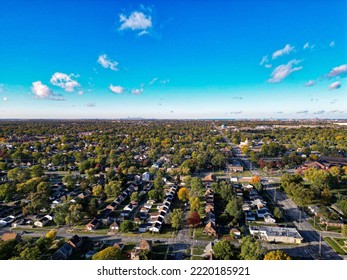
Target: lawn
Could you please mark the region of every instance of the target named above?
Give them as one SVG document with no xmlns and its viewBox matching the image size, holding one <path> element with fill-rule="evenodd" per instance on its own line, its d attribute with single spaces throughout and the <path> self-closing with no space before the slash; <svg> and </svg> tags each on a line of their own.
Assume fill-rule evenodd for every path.
<svg viewBox="0 0 347 280">
<path fill-rule="evenodd" d="M 203 234 L 203 229 L 205 228 L 201 227 L 199 227 L 195 229 L 195 232 L 194 239 L 203 240 L 211 241 L 215 239 L 212 237 L 206 236 L 208 235 Z"/>
<path fill-rule="evenodd" d="M 346 253 L 335 240 L 329 237 L 327 237 L 323 239 L 330 245 L 328 246 L 331 246 L 333 250 L 339 254 L 345 255 Z"/>
<path fill-rule="evenodd" d="M 205 247 L 203 246 L 195 246 L 193 249 L 193 255 L 202 255 L 204 252 Z"/>
<path fill-rule="evenodd" d="M 192 256 L 191 260 L 204 260 L 204 258 L 199 256 Z"/>
</svg>

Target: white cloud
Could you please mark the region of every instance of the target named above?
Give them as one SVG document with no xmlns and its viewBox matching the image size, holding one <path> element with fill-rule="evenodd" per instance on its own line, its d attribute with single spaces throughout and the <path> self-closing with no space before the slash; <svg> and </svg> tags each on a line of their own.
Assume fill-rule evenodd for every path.
<svg viewBox="0 0 347 280">
<path fill-rule="evenodd" d="M 340 75 L 347 74 L 347 64 L 342 64 L 344 65 L 341 65 L 332 69 L 328 75 L 328 77 L 332 77 Z"/>
<path fill-rule="evenodd" d="M 112 83 L 109 87 L 110 91 L 116 94 L 121 94 L 123 93 L 125 89 L 123 87 L 119 86 L 113 86 Z"/>
<path fill-rule="evenodd" d="M 156 77 L 152 79 L 149 83 L 149 85 L 152 85 L 159 79 Z"/>
<path fill-rule="evenodd" d="M 310 87 L 314 85 L 315 85 L 316 82 L 313 80 L 309 80 L 309 81 L 305 83 L 305 84 L 306 87 Z"/>
<path fill-rule="evenodd" d="M 7 99 L 9 98 L 5 97 L 3 99 L 5 102 L 9 100 Z"/>
<path fill-rule="evenodd" d="M 5 91 L 4 85 L 2 84 L 0 84 L 0 94 L 4 93 Z"/>
<path fill-rule="evenodd" d="M 272 59 L 275 59 L 280 56 L 284 56 L 283 55 L 291 53 L 293 50 L 294 52 L 294 47 L 289 44 L 286 44 L 284 48 L 276 51 L 272 54 Z"/>
<path fill-rule="evenodd" d="M 268 69 L 272 67 L 272 64 L 265 64 L 265 68 L 269 68 Z"/>
<path fill-rule="evenodd" d="M 80 84 L 76 81 L 71 78 L 75 76 L 72 74 L 68 75 L 64 73 L 58 72 L 57 72 L 53 74 L 50 80 L 51 84 L 52 84 L 59 87 L 63 89 L 67 92 L 73 92 L 75 89 L 75 87 L 80 87 Z"/>
<path fill-rule="evenodd" d="M 120 64 L 116 61 L 113 61 L 108 58 L 106 54 L 103 54 L 99 56 L 97 61 L 103 68 L 108 69 L 108 68 L 114 71 L 118 71 L 117 65 Z"/>
<path fill-rule="evenodd" d="M 32 88 L 31 86 L 32 93 L 34 93 L 36 97 L 41 98 L 50 98 L 53 94 L 53 93 L 49 87 L 43 84 L 42 83 L 41 81 L 37 81 L 32 83 Z"/>
<path fill-rule="evenodd" d="M 341 83 L 339 81 L 335 81 L 337 82 L 334 82 L 329 85 L 329 89 L 331 90 L 338 89 L 341 87 Z"/>
<path fill-rule="evenodd" d="M 308 42 L 304 44 L 303 49 L 312 49 L 316 46 L 314 45 L 310 45 L 310 43 Z"/>
<path fill-rule="evenodd" d="M 139 95 L 143 93 L 143 88 L 139 88 L 141 89 L 133 89 L 129 92 L 132 94 Z"/>
<path fill-rule="evenodd" d="M 293 67 L 293 65 L 296 65 L 300 63 L 300 61 L 294 59 L 294 60 L 289 61 L 287 64 L 283 64 L 276 67 L 271 74 L 271 78 L 267 81 L 271 83 L 276 83 L 280 82 L 292 73 L 298 71 L 302 69 L 304 67 L 298 66 L 300 67 Z"/>
<path fill-rule="evenodd" d="M 160 83 L 162 84 L 166 84 L 170 83 L 170 79 L 164 79 L 166 80 L 161 80 Z"/>
<path fill-rule="evenodd" d="M 78 95 L 83 95 L 84 93 L 84 91 L 83 90 L 79 90 L 78 93 Z"/>
<path fill-rule="evenodd" d="M 329 46 L 333 48 L 334 46 L 335 48 L 335 42 L 333 41 L 331 41 L 329 45 Z"/>
<path fill-rule="evenodd" d="M 263 56 L 259 64 L 261 66 L 262 66 L 268 62 L 268 56 L 266 55 L 267 56 Z"/>
<path fill-rule="evenodd" d="M 149 33 L 146 31 L 152 27 L 152 19 L 151 15 L 147 15 L 142 12 L 137 11 L 133 11 L 128 18 L 125 14 L 120 14 L 119 19 L 119 23 L 120 21 L 121 25 L 118 30 L 124 30 L 128 29 L 133 30 L 140 30 L 139 34 L 137 35 L 141 36 Z"/>
<path fill-rule="evenodd" d="M 295 112 L 298 114 L 308 114 L 308 111 L 306 110 L 302 111 Z"/>
</svg>

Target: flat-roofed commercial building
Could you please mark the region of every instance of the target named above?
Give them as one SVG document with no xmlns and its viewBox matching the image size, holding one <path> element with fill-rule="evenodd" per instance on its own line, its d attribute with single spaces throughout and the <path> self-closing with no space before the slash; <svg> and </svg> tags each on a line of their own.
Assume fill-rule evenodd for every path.
<svg viewBox="0 0 347 280">
<path fill-rule="evenodd" d="M 251 234 L 255 236 L 258 236 L 264 240 L 271 242 L 275 242 L 290 243 L 299 244 L 303 242 L 303 238 L 295 228 L 273 227 L 267 227 L 263 226 L 259 227 L 255 226 L 250 226 L 249 229 Z"/>
</svg>

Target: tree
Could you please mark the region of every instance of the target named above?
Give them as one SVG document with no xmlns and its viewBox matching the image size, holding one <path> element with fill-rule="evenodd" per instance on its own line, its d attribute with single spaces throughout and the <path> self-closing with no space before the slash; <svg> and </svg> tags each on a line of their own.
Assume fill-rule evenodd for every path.
<svg viewBox="0 0 347 280">
<path fill-rule="evenodd" d="M 237 219 L 240 219 L 242 216 L 242 199 L 238 197 L 232 197 L 231 199 L 226 206 L 226 207 L 225 211 L 231 216 Z"/>
<path fill-rule="evenodd" d="M 133 201 L 138 202 L 139 198 L 139 193 L 137 192 L 133 192 L 130 197 L 130 200 Z"/>
<path fill-rule="evenodd" d="M 240 255 L 240 259 L 245 260 L 260 260 L 264 254 L 260 241 L 256 240 L 253 236 L 247 236 L 242 238 L 242 243 L 240 247 L 241 249 Z"/>
<path fill-rule="evenodd" d="M 222 181 L 216 189 L 215 192 L 219 193 L 220 197 L 225 201 L 229 201 L 235 194 L 231 185 L 226 181 Z"/>
<path fill-rule="evenodd" d="M 123 232 L 125 233 L 134 231 L 138 228 L 137 224 L 132 221 L 128 220 L 123 221 L 120 225 L 120 229 L 122 233 Z"/>
<path fill-rule="evenodd" d="M 275 218 L 280 220 L 281 219 L 283 218 L 283 214 L 280 208 L 279 207 L 275 207 L 273 213 Z"/>
<path fill-rule="evenodd" d="M 71 204 L 68 210 L 67 216 L 66 214 L 65 220 L 66 224 L 73 224 L 79 222 L 84 216 L 85 215 L 83 211 L 82 213 L 82 205 L 78 204 Z"/>
<path fill-rule="evenodd" d="M 101 185 L 97 185 L 93 187 L 92 191 L 94 196 L 99 197 L 103 194 L 103 187 Z"/>
<path fill-rule="evenodd" d="M 173 210 L 170 215 L 171 225 L 174 229 L 178 229 L 182 227 L 183 223 L 183 211 L 181 209 L 177 209 L 177 208 Z"/>
<path fill-rule="evenodd" d="M 196 197 L 200 195 L 201 194 L 203 185 L 202 184 L 202 180 L 199 178 L 195 177 L 191 179 L 190 184 L 190 197 Z"/>
<path fill-rule="evenodd" d="M 200 224 L 200 217 L 198 213 L 199 212 L 193 211 L 195 212 L 190 212 L 189 217 L 188 215 L 187 221 L 188 225 L 195 227 L 196 226 Z"/>
<path fill-rule="evenodd" d="M 259 192 L 261 189 L 261 180 L 260 176 L 259 176 L 255 175 L 257 176 L 253 176 L 251 182 Z"/>
<path fill-rule="evenodd" d="M 194 197 L 190 199 L 190 211 L 194 212 L 195 211 L 199 211 L 200 207 L 200 201 L 199 197 Z"/>
<path fill-rule="evenodd" d="M 35 165 L 30 168 L 30 173 L 32 178 L 40 177 L 44 176 L 45 172 L 44 174 L 44 168 L 40 165 Z"/>
<path fill-rule="evenodd" d="M 57 231 L 53 229 L 49 231 L 45 236 L 45 238 L 52 240 L 52 241 L 55 240 L 55 239 L 57 235 Z"/>
<path fill-rule="evenodd" d="M 150 260 L 152 257 L 152 255 L 150 251 L 148 250 L 141 250 L 139 254 L 139 259 L 142 260 Z"/>
<path fill-rule="evenodd" d="M 12 169 L 8 171 L 8 175 L 7 175 L 9 179 L 14 181 L 17 182 L 22 183 L 29 179 L 30 179 L 30 173 L 28 169 L 24 169 L 24 168 L 17 167 L 17 168 Z"/>
<path fill-rule="evenodd" d="M 342 179 L 343 172 L 341 168 L 338 166 L 334 166 L 329 169 L 330 174 L 336 179 L 336 181 L 340 183 Z"/>
<path fill-rule="evenodd" d="M 31 247 L 27 247 L 23 250 L 20 252 L 19 256 L 14 258 L 14 259 L 21 260 L 39 260 L 42 253 L 38 247 L 39 246 L 35 246 Z"/>
<path fill-rule="evenodd" d="M 213 246 L 213 253 L 214 257 L 218 260 L 233 260 L 238 259 L 238 250 L 230 241 L 224 240 L 222 240 L 218 242 Z"/>
<path fill-rule="evenodd" d="M 65 183 L 68 189 L 73 189 L 75 186 L 77 182 L 76 178 L 71 174 L 70 174 L 63 176 L 63 183 Z"/>
<path fill-rule="evenodd" d="M 120 260 L 121 258 L 121 250 L 118 248 L 114 246 L 110 246 L 100 251 L 94 255 L 93 255 L 92 259 L 95 260 Z"/>
<path fill-rule="evenodd" d="M 105 189 L 104 190 L 108 198 L 110 198 L 117 197 L 120 193 L 121 195 L 122 190 L 122 186 L 123 184 L 121 180 L 117 180 L 119 181 L 111 181 L 105 185 Z"/>
<path fill-rule="evenodd" d="M 271 251 L 267 253 L 264 257 L 264 260 L 290 260 L 292 259 L 289 255 L 284 252 L 280 250 L 275 250 L 277 251 Z"/>
<path fill-rule="evenodd" d="M 343 198 L 345 199 L 340 199 L 336 204 L 339 209 L 343 212 L 344 216 L 347 216 L 347 198 Z"/>
<path fill-rule="evenodd" d="M 178 192 L 178 197 L 181 201 L 185 202 L 189 200 L 189 192 L 188 188 L 184 187 L 182 188 L 180 188 Z"/>
</svg>

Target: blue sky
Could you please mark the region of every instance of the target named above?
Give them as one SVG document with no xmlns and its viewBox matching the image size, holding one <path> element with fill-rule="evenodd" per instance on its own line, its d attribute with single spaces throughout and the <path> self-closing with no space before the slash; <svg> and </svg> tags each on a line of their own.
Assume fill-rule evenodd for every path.
<svg viewBox="0 0 347 280">
<path fill-rule="evenodd" d="M 0 1 L 0 118 L 125 118 L 129 117 L 162 118 L 347 118 L 347 20 L 345 16 L 347 0 L 329 1 L 274 1 L 270 0 L 232 1 L 115 1 L 15 1 Z"/>
</svg>

